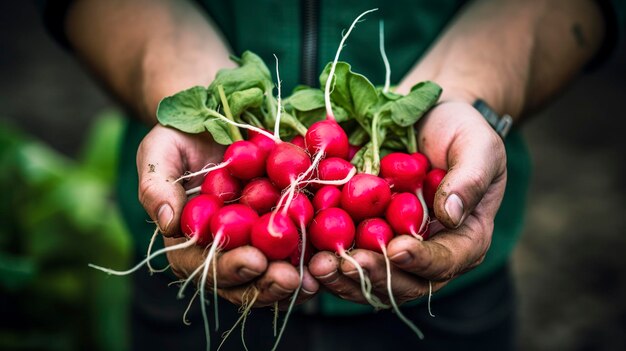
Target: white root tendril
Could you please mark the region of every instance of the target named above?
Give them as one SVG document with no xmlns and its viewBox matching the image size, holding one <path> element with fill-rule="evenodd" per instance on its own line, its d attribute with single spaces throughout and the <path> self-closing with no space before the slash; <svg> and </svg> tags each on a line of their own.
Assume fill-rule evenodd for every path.
<svg viewBox="0 0 626 351">
<path fill-rule="evenodd" d="M 220 230 L 215 234 L 213 243 L 206 258 L 204 263 L 203 268 L 202 276 L 200 282 L 200 292 L 201 308 L 203 319 L 206 338 L 207 346 L 207 350 L 210 350 L 210 338 L 209 323 L 207 314 L 206 309 L 205 292 L 206 288 L 206 283 L 208 272 L 209 267 L 213 261 L 212 259 L 215 254 L 220 242 L 223 235 L 223 230 Z M 215 275 L 212 279 L 216 279 Z"/>
<path fill-rule="evenodd" d="M 219 351 L 225 342 L 232 332 L 241 322 L 245 324 L 245 320 L 251 309 L 255 303 L 259 295 L 259 291 L 255 288 L 253 298 L 249 301 L 245 301 L 247 295 L 243 297 L 244 300 L 242 306 L 242 310 L 241 315 L 232 327 L 223 334 L 221 343 L 216 350 Z M 247 351 L 247 347 L 243 338 L 243 324 L 242 325 L 242 343 Z"/>
<path fill-rule="evenodd" d="M 277 105 L 276 119 L 274 129 L 274 136 L 276 139 L 280 139 L 280 122 L 282 109 L 281 100 L 281 82 L 279 74 L 278 59 L 276 55 L 274 54 L 275 59 L 276 63 L 277 88 Z"/>
<path fill-rule="evenodd" d="M 300 223 L 301 231 L 301 251 L 299 261 L 299 282 L 297 287 L 292 297 L 285 316 L 281 327 L 273 347 L 271 351 L 275 351 L 278 347 L 280 341 L 285 329 L 290 315 L 295 305 L 298 296 L 302 288 L 304 275 L 304 260 L 306 248 L 306 224 L 303 222 Z M 276 306 L 276 311 L 278 311 L 278 306 Z"/>
<path fill-rule="evenodd" d="M 419 229 L 417 234 L 423 239 L 423 235 L 428 227 L 429 219 L 429 215 L 427 205 L 424 198 L 423 193 L 423 189 L 420 187 L 417 191 L 416 195 L 421 204 L 423 212 L 422 221 L 422 222 Z"/>
<path fill-rule="evenodd" d="M 391 71 L 389 62 L 385 51 L 384 32 L 384 21 L 380 19 L 379 26 L 379 47 L 382 59 L 383 59 L 386 74 L 385 75 L 385 83 L 383 88 L 383 92 L 386 93 L 389 91 L 390 85 L 390 79 Z"/>
<path fill-rule="evenodd" d="M 420 339 L 424 339 L 424 336 L 420 329 L 405 316 L 400 310 L 395 300 L 391 286 L 391 265 L 387 253 L 385 245 L 381 245 L 386 266 L 387 280 L 387 288 L 390 301 L 393 308 L 395 312 L 398 316 L 409 328 L 413 330 Z"/>
<path fill-rule="evenodd" d="M 183 284 L 180 286 L 179 291 L 176 298 L 180 299 L 184 298 L 184 290 L 186 289 L 187 285 L 191 283 L 192 282 L 194 277 L 203 269 L 203 265 L 201 265 L 195 269 L 187 278 L 183 280 Z"/>
<path fill-rule="evenodd" d="M 344 44 L 351 31 L 364 15 L 379 10 L 376 8 L 364 12 L 357 17 L 353 22 L 345 34 L 342 33 L 342 38 L 340 42 L 339 46 L 332 64 L 330 70 L 325 86 L 325 103 L 327 115 L 327 118 L 334 120 L 334 113 L 333 115 L 330 99 L 330 94 L 331 86 L 334 76 L 335 68 L 340 55 L 340 53 L 344 46 Z"/>
<path fill-rule="evenodd" d="M 344 259 L 351 263 L 356 269 L 359 275 L 362 293 L 367 301 L 371 305 L 377 309 L 386 309 L 391 307 L 381 302 L 379 298 L 371 293 L 372 287 L 370 279 L 365 275 L 361 266 L 354 258 L 347 254 L 345 250 L 342 249 L 340 252 L 340 256 Z"/>
<path fill-rule="evenodd" d="M 325 180 L 315 179 L 303 181 L 299 184 L 304 185 L 312 184 L 325 185 L 343 185 L 347 183 L 357 172 L 357 170 L 354 166 L 347 175 L 343 179 L 337 180 Z"/>
<path fill-rule="evenodd" d="M 198 236 L 195 236 L 190 239 L 184 242 L 168 247 L 159 250 L 151 254 L 144 259 L 131 269 L 125 271 L 121 271 L 115 270 L 92 264 L 88 264 L 89 267 L 100 270 L 106 273 L 119 276 L 122 276 L 130 274 L 136 271 L 149 261 L 155 257 L 164 253 L 180 249 L 184 249 L 193 246 L 197 241 Z"/>
<path fill-rule="evenodd" d="M 191 323 L 187 318 L 187 315 L 195 299 L 199 294 L 199 292 L 201 291 L 197 290 L 196 291 L 190 300 L 190 301 L 183 314 L 183 323 L 188 326 L 192 324 Z"/>
<path fill-rule="evenodd" d="M 216 170 L 223 168 L 229 165 L 231 160 L 227 160 L 217 165 L 212 166 L 210 166 L 214 164 L 209 164 L 203 167 L 200 171 L 194 172 L 187 172 L 182 176 L 175 180 L 174 183 L 176 183 L 182 180 L 205 174 L 210 172 Z"/>
<path fill-rule="evenodd" d="M 433 292 L 432 289 L 433 289 L 432 282 L 433 281 L 429 280 L 429 292 L 427 306 L 428 308 L 428 312 L 431 317 L 435 317 L 435 316 L 432 312 L 431 305 L 431 301 Z"/>
<path fill-rule="evenodd" d="M 152 248 L 157 237 L 160 231 L 158 226 L 156 226 L 155 231 L 154 231 L 150 241 L 148 247 L 146 255 L 149 257 L 152 250 Z M 161 269 L 155 269 L 151 264 L 149 259 L 146 263 L 147 266 L 151 275 L 155 273 L 160 273 L 164 272 L 168 270 L 170 266 L 169 264 L 165 267 Z"/>
</svg>

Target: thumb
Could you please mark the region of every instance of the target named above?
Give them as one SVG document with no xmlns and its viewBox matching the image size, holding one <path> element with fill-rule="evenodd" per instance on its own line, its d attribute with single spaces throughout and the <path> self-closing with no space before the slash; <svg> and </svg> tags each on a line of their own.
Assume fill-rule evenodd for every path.
<svg viewBox="0 0 626 351">
<path fill-rule="evenodd" d="M 168 134 L 161 129 L 156 127 L 146 136 L 139 146 L 137 154 L 137 167 L 139 179 L 139 201 L 153 221 L 157 224 L 161 232 L 166 236 L 180 236 L 180 217 L 186 198 L 185 190 L 182 184 L 174 181 L 184 172 L 180 153 L 174 145 L 177 145 Z"/>
<path fill-rule="evenodd" d="M 474 139 L 470 142 L 464 143 L 460 138 L 455 140 L 448 150 L 449 169 L 436 192 L 434 202 L 434 208 L 435 214 L 439 221 L 448 228 L 456 228 L 460 226 L 468 214 L 472 212 L 488 192 L 492 184 L 497 183 L 506 178 L 506 155 L 502 141 L 494 134 L 493 138 Z"/>
</svg>

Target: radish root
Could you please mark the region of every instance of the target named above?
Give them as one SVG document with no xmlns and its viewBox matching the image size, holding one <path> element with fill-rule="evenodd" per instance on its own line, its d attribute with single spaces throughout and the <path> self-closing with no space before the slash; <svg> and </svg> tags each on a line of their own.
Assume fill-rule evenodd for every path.
<svg viewBox="0 0 626 351">
<path fill-rule="evenodd" d="M 354 258 L 347 254 L 345 250 L 340 250 L 340 256 L 344 259 L 351 263 L 356 269 L 359 275 L 362 293 L 367 301 L 374 307 L 377 309 L 385 309 L 391 307 L 381 302 L 380 299 L 371 293 L 372 287 L 370 279 L 365 275 L 361 266 Z"/>
</svg>

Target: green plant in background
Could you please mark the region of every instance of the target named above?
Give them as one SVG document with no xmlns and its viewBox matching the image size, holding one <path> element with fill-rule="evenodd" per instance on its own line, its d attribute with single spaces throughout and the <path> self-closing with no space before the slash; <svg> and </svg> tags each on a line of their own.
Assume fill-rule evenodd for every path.
<svg viewBox="0 0 626 351">
<path fill-rule="evenodd" d="M 122 116 L 113 110 L 99 115 L 89 134 L 81 155 L 76 161 L 56 152 L 46 145 L 32 139 L 7 125 L 0 125 L 0 242 L 0 308 L 2 315 L 0 326 L 0 349 L 23 350 L 126 350 L 128 339 L 128 323 L 127 318 L 129 283 L 127 279 L 113 279 L 87 267 L 90 262 L 119 262 L 119 267 L 130 264 L 130 240 L 113 197 L 118 145 L 124 124 Z"/>
</svg>

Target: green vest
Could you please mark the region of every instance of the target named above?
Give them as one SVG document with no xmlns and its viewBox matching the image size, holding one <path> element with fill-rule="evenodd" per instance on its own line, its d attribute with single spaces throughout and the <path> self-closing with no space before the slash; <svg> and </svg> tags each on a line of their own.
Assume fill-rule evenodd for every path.
<svg viewBox="0 0 626 351">
<path fill-rule="evenodd" d="M 385 26 L 385 46 L 391 69 L 391 84 L 397 83 L 410 70 L 456 12 L 463 2 L 453 0 L 423 1 L 329 1 L 261 0 L 207 1 L 199 2 L 221 30 L 237 56 L 247 49 L 261 56 L 270 67 L 274 61 L 272 55 L 276 54 L 280 61 L 280 73 L 285 96 L 298 84 L 319 85 L 318 76 L 325 65 L 334 58 L 343 30 L 347 29 L 355 17 L 365 10 L 378 7 L 379 11 L 369 14 L 351 33 L 340 59 L 350 63 L 354 71 L 366 75 L 376 86 L 384 83 L 385 68 L 379 52 L 379 20 L 383 18 Z M 506 139 L 508 162 L 508 182 L 503 202 L 496 218 L 492 243 L 484 262 L 478 267 L 454 280 L 434 295 L 434 298 L 452 293 L 489 274 L 506 263 L 521 233 L 530 169 L 529 155 L 518 132 L 514 129 Z M 135 160 L 137 147 L 149 129 L 132 119 L 128 125 L 121 156 L 119 192 L 122 211 L 136 242 L 137 257 L 144 257 L 154 225 L 147 222 L 148 216 L 137 200 L 138 181 Z M 323 314 L 345 314 L 372 311 L 370 307 L 348 302 L 327 294 L 322 294 L 318 303 Z"/>
</svg>

